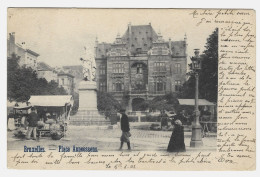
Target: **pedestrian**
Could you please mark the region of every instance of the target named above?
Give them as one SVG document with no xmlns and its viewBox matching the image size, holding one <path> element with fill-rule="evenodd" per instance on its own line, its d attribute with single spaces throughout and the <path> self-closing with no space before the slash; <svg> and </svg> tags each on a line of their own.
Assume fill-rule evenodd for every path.
<svg viewBox="0 0 260 177">
<path fill-rule="evenodd" d="M 10 110 L 10 111 L 7 118 L 8 125 L 7 128 L 8 126 L 8 131 L 11 131 L 16 129 L 15 124 L 15 115 L 13 110 Z"/>
<path fill-rule="evenodd" d="M 182 125 L 182 122 L 178 119 L 174 119 L 172 122 L 174 127 L 173 130 L 168 146 L 167 151 L 170 152 L 185 152 L 186 150 L 184 140 L 184 129 Z"/>
<path fill-rule="evenodd" d="M 119 111 L 120 115 L 120 122 L 122 133 L 120 140 L 121 142 L 119 150 L 123 150 L 122 149 L 124 142 L 126 142 L 128 147 L 128 150 L 131 150 L 130 141 L 129 137 L 131 136 L 130 130 L 128 117 L 125 113 L 125 111 L 126 110 L 122 109 Z"/>
<path fill-rule="evenodd" d="M 36 134 L 37 122 L 39 121 L 39 117 L 37 113 L 36 114 L 36 110 L 33 106 L 31 109 L 31 113 L 28 116 L 28 124 L 29 122 L 28 126 L 29 126 L 27 133 L 26 138 L 28 141 L 31 137 L 32 132 L 33 134 L 33 140 L 36 140 Z"/>
<path fill-rule="evenodd" d="M 178 112 L 177 115 L 175 115 L 173 120 L 175 121 L 176 120 L 180 120 L 182 124 L 182 125 L 186 125 L 188 121 L 188 118 L 185 116 L 184 111 L 185 110 L 182 110 Z"/>
<path fill-rule="evenodd" d="M 162 110 L 160 115 L 161 123 L 161 130 L 167 130 L 168 126 L 168 115 L 164 112 L 166 111 Z"/>
</svg>

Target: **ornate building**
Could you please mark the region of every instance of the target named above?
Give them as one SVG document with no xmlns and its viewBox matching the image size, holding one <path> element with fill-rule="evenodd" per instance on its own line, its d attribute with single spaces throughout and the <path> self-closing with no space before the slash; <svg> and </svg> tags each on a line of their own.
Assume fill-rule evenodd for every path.
<svg viewBox="0 0 260 177">
<path fill-rule="evenodd" d="M 128 111 L 137 111 L 141 109 L 136 106 L 141 102 L 152 99 L 157 96 L 170 92 L 178 92 L 181 85 L 186 81 L 187 59 L 186 49 L 187 45 L 185 36 L 183 41 L 173 41 L 170 39 L 166 42 L 160 33 L 156 33 L 150 24 L 148 25 L 144 25 L 132 26 L 130 23 L 125 33 L 122 37 L 118 34 L 114 43 L 99 43 L 96 39 L 95 54 L 95 59 L 97 67 L 96 76 L 99 91 L 107 92 L 111 94 L 119 101 L 123 104 L 127 102 L 125 106 Z"/>
</svg>

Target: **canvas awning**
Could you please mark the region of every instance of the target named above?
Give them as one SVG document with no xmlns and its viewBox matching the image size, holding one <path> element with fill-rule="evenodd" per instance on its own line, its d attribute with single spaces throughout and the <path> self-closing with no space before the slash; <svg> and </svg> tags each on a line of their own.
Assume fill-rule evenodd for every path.
<svg viewBox="0 0 260 177">
<path fill-rule="evenodd" d="M 10 107 L 16 109 L 28 109 L 32 106 L 29 105 L 28 106 L 26 102 L 18 102 L 12 101 L 14 102 L 7 101 L 7 107 Z"/>
<path fill-rule="evenodd" d="M 195 99 L 178 99 L 180 105 L 187 105 L 194 106 L 195 104 Z M 200 107 L 201 106 L 214 106 L 215 104 L 204 99 L 199 99 L 198 103 Z"/>
<path fill-rule="evenodd" d="M 73 99 L 72 95 L 32 95 L 30 99 L 28 101 L 32 106 L 36 106 L 51 107 L 62 107 L 66 105 L 67 104 L 71 104 L 69 105 L 73 106 Z"/>
</svg>

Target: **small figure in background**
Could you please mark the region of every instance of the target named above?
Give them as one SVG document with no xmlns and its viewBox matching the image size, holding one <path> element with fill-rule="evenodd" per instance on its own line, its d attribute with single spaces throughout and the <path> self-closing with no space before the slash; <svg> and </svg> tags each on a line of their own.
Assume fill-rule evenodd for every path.
<svg viewBox="0 0 260 177">
<path fill-rule="evenodd" d="M 15 111 L 11 110 L 10 111 L 7 118 L 8 118 L 7 123 L 8 121 L 8 130 L 10 131 L 15 130 L 15 122 L 14 118 L 15 118 L 14 112 Z"/>
<path fill-rule="evenodd" d="M 161 130 L 166 130 L 168 126 L 168 115 L 164 112 L 166 111 L 162 110 L 160 115 L 161 123 Z"/>
</svg>

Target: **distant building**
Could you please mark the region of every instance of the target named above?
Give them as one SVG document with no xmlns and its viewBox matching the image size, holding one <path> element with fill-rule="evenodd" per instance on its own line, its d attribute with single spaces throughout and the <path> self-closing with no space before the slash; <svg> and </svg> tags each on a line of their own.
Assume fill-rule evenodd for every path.
<svg viewBox="0 0 260 177">
<path fill-rule="evenodd" d="M 7 57 L 9 58 L 11 57 L 13 53 L 20 57 L 19 65 L 21 66 L 30 67 L 34 70 L 37 70 L 37 59 L 39 55 L 39 54 L 31 50 L 26 48 L 25 42 L 24 42 L 21 44 L 17 44 L 15 41 L 15 33 L 9 33 L 9 37 L 7 41 Z"/>
<path fill-rule="evenodd" d="M 62 67 L 64 71 L 69 73 L 74 76 L 74 92 L 78 92 L 78 87 L 81 80 L 82 82 L 83 78 L 83 66 L 81 65 L 74 65 L 70 66 L 64 66 Z"/>
<path fill-rule="evenodd" d="M 148 25 L 144 25 L 132 26 L 130 23 L 125 33 L 122 37 L 118 34 L 114 43 L 99 43 L 96 39 L 95 54 L 95 59 L 97 67 L 96 74 L 98 89 L 100 91 L 111 93 L 118 101 L 122 103 L 124 95 L 128 95 L 129 99 L 128 103 L 126 107 L 128 111 L 139 111 L 142 109 L 136 105 L 146 100 L 150 100 L 160 95 L 163 95 L 169 92 L 179 92 L 182 84 L 186 81 L 187 63 L 187 55 L 186 51 L 187 46 L 186 35 L 182 41 L 173 41 L 170 39 L 166 42 L 160 33 L 156 33 L 150 24 Z"/>
<path fill-rule="evenodd" d="M 51 67 L 47 64 L 43 62 L 39 62 L 37 68 L 38 79 L 39 78 L 45 78 L 48 82 L 53 81 L 57 82 L 58 80 L 58 74 L 56 70 L 55 69 Z"/>
<path fill-rule="evenodd" d="M 74 91 L 74 76 L 61 70 L 58 74 L 58 85 L 63 87 L 69 95 L 72 95 Z"/>
</svg>

